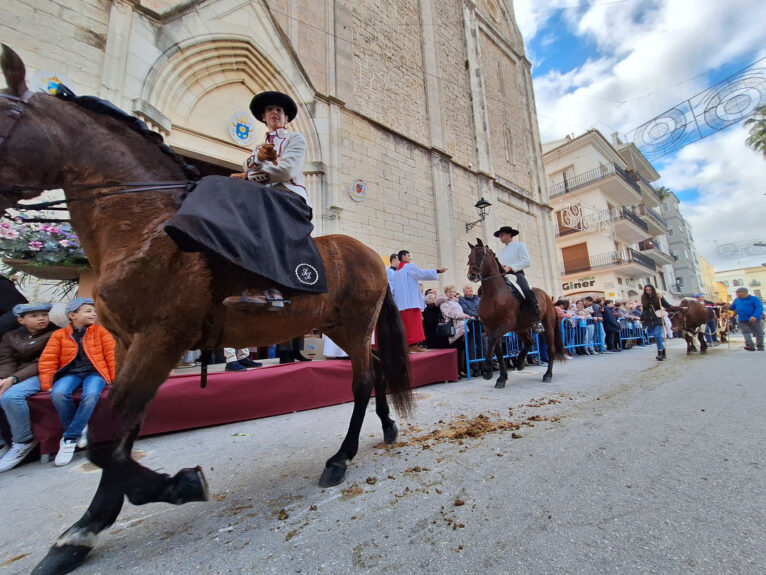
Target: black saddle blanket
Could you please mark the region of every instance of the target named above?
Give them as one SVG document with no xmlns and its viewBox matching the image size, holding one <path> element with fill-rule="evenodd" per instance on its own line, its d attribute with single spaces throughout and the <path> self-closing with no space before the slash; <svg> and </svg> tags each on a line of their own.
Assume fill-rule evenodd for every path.
<svg viewBox="0 0 766 575">
<path fill-rule="evenodd" d="M 302 198 L 290 191 L 267 187 L 249 181 L 217 176 L 208 176 L 201 179 L 174 216 L 165 226 L 165 230 L 182 251 L 211 253 L 233 264 L 287 288 L 314 293 L 326 292 L 326 277 L 321 257 L 310 235 L 313 229 L 311 221 L 312 211 Z"/>
</svg>

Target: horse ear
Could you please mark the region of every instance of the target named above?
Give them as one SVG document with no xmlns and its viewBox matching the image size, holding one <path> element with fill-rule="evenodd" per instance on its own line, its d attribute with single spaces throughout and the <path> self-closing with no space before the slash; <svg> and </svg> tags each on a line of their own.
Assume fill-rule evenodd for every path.
<svg viewBox="0 0 766 575">
<path fill-rule="evenodd" d="M 473 245 L 469 242 L 467 242 L 469 246 L 469 250 L 470 249 L 472 250 L 475 246 Z"/>
<path fill-rule="evenodd" d="M 482 246 L 484 245 L 481 239 L 482 238 L 477 238 L 477 244 L 478 246 Z"/>
<path fill-rule="evenodd" d="M 18 55 L 6 45 L 2 43 L 2 54 L 0 57 L 0 66 L 5 77 L 9 92 L 14 96 L 22 98 L 28 89 L 25 80 L 26 72 L 24 63 Z"/>
</svg>

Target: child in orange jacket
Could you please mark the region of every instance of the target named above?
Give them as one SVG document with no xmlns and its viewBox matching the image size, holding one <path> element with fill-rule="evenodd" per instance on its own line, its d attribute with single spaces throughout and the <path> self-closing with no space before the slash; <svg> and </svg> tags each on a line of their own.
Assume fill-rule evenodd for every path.
<svg viewBox="0 0 766 575">
<path fill-rule="evenodd" d="M 56 466 L 63 466 L 71 462 L 76 447 L 85 447 L 87 443 L 87 424 L 105 386 L 113 381 L 115 373 L 114 339 L 105 328 L 95 323 L 97 318 L 93 300 L 89 298 L 76 298 L 65 307 L 70 324 L 52 334 L 39 360 L 38 369 L 41 391 L 51 390 L 51 398 L 58 413 L 64 432 L 55 461 Z M 82 396 L 79 406 L 75 408 L 72 393 L 82 386 Z"/>
</svg>

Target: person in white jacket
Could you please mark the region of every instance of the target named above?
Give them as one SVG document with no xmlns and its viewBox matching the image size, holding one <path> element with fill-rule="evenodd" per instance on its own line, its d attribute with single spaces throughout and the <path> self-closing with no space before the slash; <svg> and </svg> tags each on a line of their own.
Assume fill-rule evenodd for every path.
<svg viewBox="0 0 766 575">
<path fill-rule="evenodd" d="M 395 302 L 399 310 L 406 334 L 406 341 L 411 351 L 416 352 L 428 351 L 419 344 L 425 340 L 422 319 L 422 311 L 425 306 L 424 300 L 419 285 L 419 281 L 436 280 L 439 274 L 444 272 L 448 268 L 422 269 L 411 262 L 411 254 L 406 250 L 402 250 L 398 253 L 399 263 L 398 268 L 390 282 Z"/>
<path fill-rule="evenodd" d="M 513 238 L 518 235 L 519 231 L 509 226 L 503 226 L 493 234 L 505 245 L 496 253 L 505 273 L 513 273 L 519 286 L 523 290 L 524 302 L 535 315 L 536 320 L 533 326 L 534 331 L 539 333 L 543 331 L 543 327 L 540 318 L 541 313 L 537 299 L 527 282 L 523 270 L 531 265 L 531 259 L 525 244 L 521 242 L 512 242 Z"/>
</svg>

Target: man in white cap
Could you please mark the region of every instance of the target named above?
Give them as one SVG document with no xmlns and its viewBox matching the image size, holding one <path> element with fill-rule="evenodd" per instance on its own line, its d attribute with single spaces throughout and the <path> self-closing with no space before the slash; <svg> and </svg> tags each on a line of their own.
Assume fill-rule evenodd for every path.
<svg viewBox="0 0 766 575">
<path fill-rule="evenodd" d="M 12 434 L 12 442 L 10 450 L 0 446 L 0 450 L 6 451 L 0 461 L 0 472 L 8 471 L 22 462 L 37 444 L 32 433 L 27 398 L 41 390 L 38 374 L 38 361 L 51 335 L 58 328 L 49 321 L 49 312 L 52 306 L 47 303 L 28 303 L 15 305 L 12 311 L 20 326 L 6 333 L 0 342 L 0 406 L 7 419 Z"/>
<path fill-rule="evenodd" d="M 510 226 L 503 226 L 493 234 L 505 245 L 497 253 L 497 257 L 506 273 L 513 273 L 519 286 L 522 290 L 524 297 L 524 302 L 535 315 L 536 320 L 532 329 L 539 334 L 543 331 L 543 326 L 540 321 L 541 313 L 537 299 L 527 282 L 523 270 L 531 265 L 531 259 L 525 244 L 521 242 L 513 242 L 513 238 L 520 232 Z"/>
</svg>

